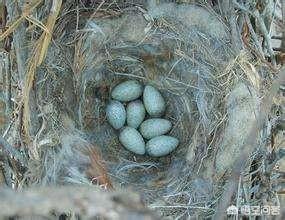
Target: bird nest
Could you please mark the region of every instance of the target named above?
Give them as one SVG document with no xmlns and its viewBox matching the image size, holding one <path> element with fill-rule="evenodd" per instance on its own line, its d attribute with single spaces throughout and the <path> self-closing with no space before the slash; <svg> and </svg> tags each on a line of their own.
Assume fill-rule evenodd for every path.
<svg viewBox="0 0 285 220">
<path fill-rule="evenodd" d="M 214 136 L 225 120 L 223 99 L 229 90 L 232 82 L 231 77 L 223 77 L 224 70 L 233 54 L 227 36 L 226 27 L 212 14 L 204 8 L 197 6 L 178 7 L 174 10 L 176 14 L 183 13 L 178 20 L 173 17 L 171 4 L 148 12 L 137 9 L 126 9 L 121 15 L 104 18 L 96 18 L 86 21 L 85 27 L 75 43 L 74 83 L 76 94 L 72 91 L 64 93 L 72 96 L 66 97 L 70 102 L 67 107 L 76 106 L 70 113 L 68 117 L 75 121 L 76 127 L 86 135 L 88 141 L 99 147 L 109 176 L 109 181 L 97 181 L 100 185 L 109 186 L 116 188 L 127 187 L 142 193 L 144 201 L 154 208 L 158 208 L 169 215 L 183 213 L 183 205 L 192 200 L 206 205 L 211 199 L 211 186 L 208 181 L 200 178 L 190 181 L 194 172 L 200 172 L 202 165 L 201 160 L 208 148 L 210 135 Z M 106 122 L 105 111 L 112 88 L 119 83 L 129 79 L 139 80 L 143 84 L 149 84 L 155 86 L 162 94 L 166 101 L 166 109 L 165 118 L 172 121 L 173 127 L 169 134 L 179 139 L 179 145 L 176 151 L 165 157 L 155 158 L 135 155 L 127 150 L 120 144 L 117 132 Z M 83 162 L 78 160 L 72 167 L 68 175 L 68 181 L 78 182 L 78 174 L 82 172 L 77 166 Z M 211 31 L 203 21 L 205 15 L 214 19 L 213 24 L 216 28 Z M 60 142 L 67 147 L 72 139 L 69 135 Z M 183 194 L 186 188 L 192 188 L 194 194 Z M 178 209 L 173 209 L 174 204 L 180 204 L 182 211 Z M 80 175 L 80 181 L 86 177 Z M 184 20 L 191 13 L 191 18 Z M 211 209 L 202 211 L 208 213 Z M 79 98 L 74 100 L 73 95 Z"/>
<path fill-rule="evenodd" d="M 241 155 L 239 148 L 253 122 L 254 111 L 258 109 L 258 94 L 260 83 L 251 61 L 251 57 L 244 52 L 237 54 L 233 48 L 227 28 L 214 12 L 202 6 L 167 3 L 144 9 L 140 7 L 127 7 L 120 11 L 98 9 L 91 18 L 78 20 L 76 32 L 71 27 L 76 18 L 74 14 L 62 13 L 66 16 L 59 17 L 54 33 L 55 38 L 48 51 L 44 67 L 38 68 L 36 90 L 39 91 L 36 104 L 30 101 L 30 116 L 32 127 L 27 124 L 26 129 L 33 138 L 30 149 L 31 158 L 28 162 L 28 168 L 24 180 L 30 184 L 50 185 L 55 184 L 97 184 L 108 189 L 130 188 L 140 193 L 145 203 L 165 216 L 186 218 L 191 215 L 209 216 L 213 214 L 215 205 L 224 176 L 231 168 L 232 162 Z M 105 112 L 112 88 L 119 83 L 130 79 L 139 80 L 143 85 L 150 84 L 159 89 L 166 101 L 166 109 L 165 118 L 171 121 L 173 126 L 169 134 L 179 139 L 179 147 L 169 155 L 158 158 L 136 155 L 128 151 L 120 144 L 117 133 L 107 122 Z M 39 113 L 36 120 L 33 116 L 35 112 Z"/>
</svg>

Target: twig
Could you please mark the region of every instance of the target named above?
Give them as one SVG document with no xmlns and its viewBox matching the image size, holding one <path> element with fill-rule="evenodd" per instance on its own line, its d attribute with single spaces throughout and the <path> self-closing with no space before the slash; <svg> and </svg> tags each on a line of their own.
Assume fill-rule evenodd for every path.
<svg viewBox="0 0 285 220">
<path fill-rule="evenodd" d="M 283 27 L 285 27 L 285 0 L 281 0 L 282 15 Z M 283 28 L 282 38 L 281 47 L 282 48 L 285 50 L 285 29 Z"/>
<path fill-rule="evenodd" d="M 269 31 L 266 26 L 265 22 L 262 17 L 262 16 L 259 11 L 255 7 L 252 9 L 253 11 L 243 5 L 242 5 L 235 0 L 233 0 L 233 2 L 237 8 L 238 8 L 241 10 L 248 16 L 248 14 L 254 17 L 256 20 L 258 24 L 260 31 L 262 34 L 265 40 L 267 48 L 267 50 L 271 59 L 271 62 L 274 68 L 276 68 L 276 60 L 273 48 L 271 42 L 270 32 Z M 251 33 L 253 34 L 253 38 L 255 42 L 257 45 L 259 51 L 261 51 L 263 50 L 260 50 L 260 46 L 258 42 L 257 38 L 254 33 L 253 28 L 249 26 Z M 248 25 L 250 25 L 249 19 L 247 18 L 246 18 Z"/>
<path fill-rule="evenodd" d="M 5 88 L 6 100 L 7 110 L 9 114 L 8 114 L 10 118 L 10 114 L 12 109 L 12 103 L 11 99 L 12 95 L 12 90 L 11 75 L 11 71 L 10 64 L 11 66 L 10 56 L 11 55 L 7 54 L 6 67 L 5 66 L 6 70 L 6 77 L 5 84 L 6 82 Z"/>
<path fill-rule="evenodd" d="M 226 3 L 228 4 L 229 9 L 228 16 L 229 24 L 231 28 L 232 42 L 234 46 L 234 47 L 238 52 L 241 48 L 242 49 L 241 37 L 237 29 L 236 15 L 233 3 L 231 2 Z M 227 2 L 226 0 L 225 2 Z"/>
<path fill-rule="evenodd" d="M 258 10 L 256 9 L 253 13 L 254 16 L 258 22 L 262 33 L 265 39 L 267 46 L 268 51 L 271 58 L 271 63 L 272 61 L 273 66 L 276 66 L 276 61 L 273 49 L 271 43 L 271 39 L 270 34 L 266 27 L 265 23 L 260 14 Z"/>
<path fill-rule="evenodd" d="M 264 174 L 267 175 L 269 175 L 272 171 L 276 164 L 279 160 L 285 157 L 285 149 L 280 148 L 277 152 L 274 152 L 274 156 L 273 161 L 271 158 L 267 158 L 265 166 Z"/>
<path fill-rule="evenodd" d="M 8 187 L 12 188 L 12 177 L 11 179 L 12 174 L 10 166 L 9 167 L 8 163 L 9 165 L 8 160 L 6 157 L 3 161 L 3 163 L 4 164 L 0 165 L 0 168 L 2 168 L 0 172 L 2 171 L 3 177 L 4 175 L 5 182 Z"/>
<path fill-rule="evenodd" d="M 23 158 L 19 151 L 18 151 L 5 140 L 4 138 L 0 137 L 0 147 L 2 148 L 5 155 L 3 156 L 10 156 L 12 157 L 22 164 L 23 164 L 24 159 Z"/>
<path fill-rule="evenodd" d="M 41 2 L 41 0 L 39 0 L 27 10 L 23 12 L 20 12 L 20 10 L 17 5 L 18 3 L 15 1 L 6 1 L 6 5 L 9 17 L 10 17 L 11 21 L 10 22 L 13 22 L 5 32 L 1 34 L 0 39 L 0 41 L 4 39 L 13 32 L 13 43 L 16 54 L 17 60 L 17 64 L 20 81 L 21 87 L 23 86 L 24 79 L 26 71 L 27 50 L 26 43 L 26 28 L 23 23 L 25 16 L 30 14 Z M 14 19 L 16 19 L 16 21 L 12 21 Z"/>
<path fill-rule="evenodd" d="M 264 59 L 265 56 L 264 55 L 261 45 L 255 32 L 250 21 L 248 14 L 245 14 L 245 20 L 247 24 L 251 35 L 257 48 L 259 53 L 260 53 L 260 56 Z"/>
</svg>

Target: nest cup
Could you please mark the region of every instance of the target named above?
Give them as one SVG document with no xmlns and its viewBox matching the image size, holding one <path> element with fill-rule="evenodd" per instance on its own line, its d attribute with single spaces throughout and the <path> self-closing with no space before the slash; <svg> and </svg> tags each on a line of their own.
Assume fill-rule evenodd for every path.
<svg viewBox="0 0 285 220">
<path fill-rule="evenodd" d="M 197 27 L 193 26 L 189 28 L 186 24 L 177 23 L 167 14 L 161 16 L 175 22 L 174 26 L 159 18 L 149 27 L 150 21 L 146 20 L 145 15 L 135 10 L 129 10 L 118 17 L 92 20 L 87 23 L 86 30 L 92 29 L 83 36 L 83 43 L 82 52 L 86 67 L 82 77 L 85 101 L 81 106 L 84 119 L 87 114 L 93 115 L 93 121 L 82 121 L 83 127 L 87 129 L 94 142 L 100 145 L 112 178 L 116 184 L 131 186 L 144 192 L 145 199 L 149 204 L 154 202 L 164 194 L 171 193 L 171 188 L 179 187 L 178 179 L 172 180 L 176 177 L 188 179 L 190 167 L 185 166 L 189 149 L 193 142 L 192 138 L 195 129 L 200 123 L 204 124 L 206 133 L 214 127 L 212 112 L 217 110 L 216 105 L 222 97 L 214 98 L 214 90 L 219 88 L 215 74 L 222 69 L 226 61 L 225 57 L 229 54 L 227 42 L 224 38 L 224 31 L 221 38 L 212 33 L 205 33 Z M 135 155 L 124 148 L 118 140 L 118 133 L 108 123 L 105 118 L 105 111 L 112 90 L 116 85 L 127 80 L 137 80 L 143 85 L 152 85 L 160 91 L 166 102 L 166 111 L 163 117 L 171 121 L 173 126 L 169 134 L 179 139 L 179 145 L 175 151 L 165 157 L 153 158 L 146 155 L 142 156 Z M 191 157 L 190 164 L 196 159 L 190 151 Z"/>
<path fill-rule="evenodd" d="M 125 81 L 134 79 L 140 82 L 143 86 L 147 85 L 151 85 L 158 89 L 162 95 L 166 103 L 166 109 L 165 114 L 160 117 L 170 120 L 172 124 L 172 129 L 168 134 L 179 139 L 179 146 L 173 152 L 166 156 L 157 158 L 151 157 L 146 154 L 142 156 L 133 153 L 125 149 L 126 148 L 120 144 L 118 137 L 120 131 L 113 128 L 105 119 L 104 111 L 102 111 L 98 120 L 94 125 L 96 125 L 89 131 L 96 130 L 94 133 L 95 142 L 100 144 L 100 146 L 107 146 L 100 149 L 102 150 L 104 159 L 110 163 L 114 173 L 115 179 L 117 174 L 122 178 L 126 178 L 126 183 L 133 179 L 133 183 L 138 184 L 143 178 L 148 179 L 153 175 L 154 179 L 148 181 L 155 181 L 155 174 L 169 171 L 169 169 L 174 161 L 177 163 L 176 158 L 182 165 L 183 157 L 187 152 L 187 147 L 190 142 L 190 138 L 192 133 L 193 127 L 191 122 L 192 118 L 188 111 L 189 110 L 189 106 L 183 102 L 183 97 L 179 97 L 179 95 L 172 91 L 172 89 L 153 80 L 139 79 L 135 77 L 119 76 L 115 76 L 109 81 L 108 92 L 104 93 L 109 98 L 103 97 L 96 97 L 102 100 L 102 110 L 105 109 L 110 98 L 110 94 L 113 88 L 120 83 Z M 122 167 L 127 166 L 127 164 L 131 165 L 130 169 L 123 172 L 118 172 Z M 145 120 L 152 117 L 146 115 Z M 98 127 L 98 121 L 102 122 Z M 138 99 L 142 100 L 142 96 Z M 140 164 L 146 164 L 141 166 Z"/>
<path fill-rule="evenodd" d="M 227 39 L 227 31 L 217 18 L 204 8 L 194 5 L 181 5 L 181 7 L 171 3 L 153 7 L 149 11 L 143 12 L 135 8 L 127 8 L 119 15 L 93 19 L 87 21 L 82 34 L 76 44 L 76 67 L 81 72 L 75 76 L 74 82 L 76 94 L 79 98 L 75 100 L 73 87 L 67 88 L 63 99 L 69 106 L 75 106 L 73 113 L 80 134 L 93 144 L 99 146 L 110 177 L 115 188 L 132 187 L 136 191 L 141 193 L 145 202 L 151 207 L 165 207 L 157 209 L 167 216 L 178 216 L 185 212 L 182 206 L 192 200 L 205 206 L 211 197 L 212 191 L 207 181 L 200 179 L 194 179 L 192 174 L 200 168 L 201 160 L 206 154 L 208 145 L 207 138 L 221 123 L 223 106 L 222 101 L 231 81 L 228 77 L 221 76 L 232 54 L 231 48 Z M 175 151 L 166 156 L 157 158 L 135 155 L 124 148 L 119 141 L 118 134 L 106 120 L 105 110 L 110 98 L 112 89 L 117 85 L 127 80 L 137 80 L 143 85 L 151 85 L 160 91 L 166 103 L 166 113 L 161 117 L 170 120 L 173 126 L 169 134 L 179 140 L 179 144 Z M 77 150 L 64 164 L 59 160 L 59 171 L 71 164 L 74 168 L 79 163 L 80 172 L 64 172 L 72 182 L 79 182 L 77 174 L 81 172 L 88 163 L 88 158 L 84 157 L 86 162 L 73 157 L 78 154 Z M 166 204 L 181 204 L 181 209 L 167 208 Z M 62 141 L 62 145 L 71 148 L 68 142 L 70 135 Z M 184 195 L 183 191 L 192 192 Z M 210 25 L 204 20 L 211 21 Z"/>
</svg>

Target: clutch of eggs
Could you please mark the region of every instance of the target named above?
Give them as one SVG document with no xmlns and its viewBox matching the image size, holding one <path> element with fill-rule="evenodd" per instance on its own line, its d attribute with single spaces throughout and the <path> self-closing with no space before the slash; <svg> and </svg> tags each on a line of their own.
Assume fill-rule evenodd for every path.
<svg viewBox="0 0 285 220">
<path fill-rule="evenodd" d="M 119 131 L 119 139 L 122 145 L 128 150 L 139 155 L 143 155 L 146 153 L 151 156 L 156 157 L 166 156 L 176 149 L 179 144 L 179 140 L 176 138 L 166 134 L 171 130 L 172 126 L 171 122 L 169 120 L 161 118 L 164 114 L 166 107 L 165 100 L 159 91 L 154 87 L 150 85 L 146 85 L 145 87 L 135 80 L 129 80 L 119 84 L 112 89 L 111 96 L 112 100 L 108 104 L 106 108 L 106 116 L 108 121 L 113 128 Z"/>
</svg>

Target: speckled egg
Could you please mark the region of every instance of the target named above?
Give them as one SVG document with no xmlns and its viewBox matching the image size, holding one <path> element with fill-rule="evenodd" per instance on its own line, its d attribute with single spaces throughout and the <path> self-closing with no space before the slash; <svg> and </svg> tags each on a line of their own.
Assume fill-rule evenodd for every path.
<svg viewBox="0 0 285 220">
<path fill-rule="evenodd" d="M 119 136 L 119 139 L 122 145 L 128 150 L 136 154 L 142 155 L 145 154 L 145 143 L 143 138 L 139 132 L 135 129 L 127 126 L 128 127 L 123 128 Z"/>
<path fill-rule="evenodd" d="M 124 106 L 121 102 L 114 100 L 113 100 L 107 105 L 106 110 L 106 116 L 108 121 L 111 125 L 113 128 L 118 129 L 122 128 L 124 126 L 126 119 L 126 111 Z"/>
<path fill-rule="evenodd" d="M 141 124 L 145 117 L 146 112 L 143 104 L 142 101 L 138 100 L 134 101 L 133 101 L 128 104 L 126 109 L 127 115 L 127 125 L 134 128 L 138 128 L 140 124 Z"/>
<path fill-rule="evenodd" d="M 112 98 L 119 101 L 126 102 L 134 100 L 141 96 L 143 92 L 143 87 L 138 81 L 134 80 L 130 80 L 119 84 L 112 90 L 111 95 Z"/>
<path fill-rule="evenodd" d="M 147 112 L 150 116 L 157 117 L 162 116 L 165 110 L 165 103 L 164 99 L 159 91 L 155 88 L 153 86 L 147 85 L 144 90 L 143 95 L 143 101 Z"/>
<path fill-rule="evenodd" d="M 163 135 L 162 136 L 158 136 L 151 139 L 146 143 L 146 151 L 148 155 L 155 157 L 159 157 L 168 155 L 170 153 L 178 147 L 179 141 L 178 139 L 171 136 Z"/>
<path fill-rule="evenodd" d="M 148 139 L 165 134 L 170 131 L 170 130 L 172 126 L 170 121 L 165 119 L 157 118 L 151 118 L 153 119 L 148 119 L 143 122 L 140 126 L 140 132 L 144 138 Z"/>
</svg>

